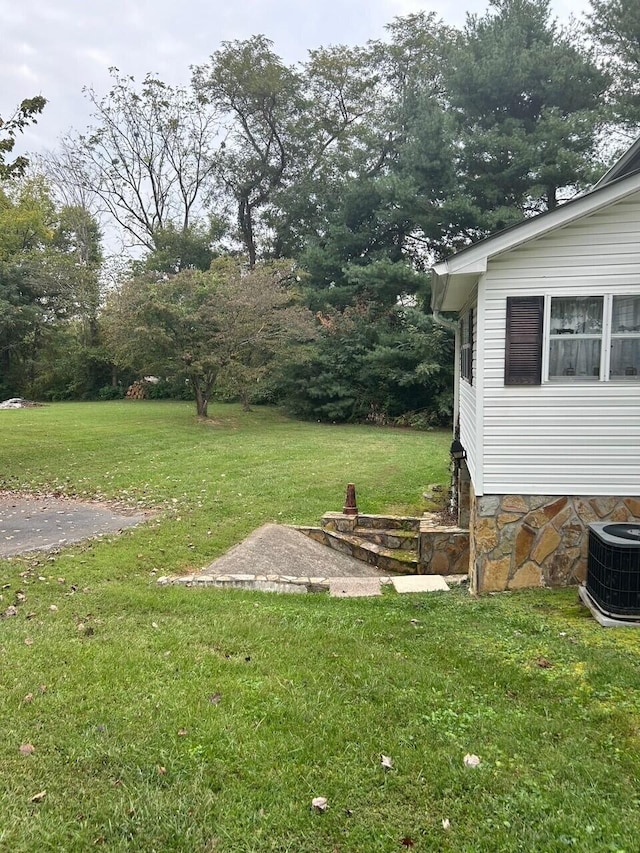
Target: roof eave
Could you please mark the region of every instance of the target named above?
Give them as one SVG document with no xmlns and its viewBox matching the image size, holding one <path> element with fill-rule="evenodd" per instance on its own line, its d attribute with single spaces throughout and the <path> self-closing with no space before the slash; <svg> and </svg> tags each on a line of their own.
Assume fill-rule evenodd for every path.
<svg viewBox="0 0 640 853">
<path fill-rule="evenodd" d="M 628 174 L 630 174 L 640 168 L 640 136 L 598 181 L 592 189 L 596 190 Z"/>
<path fill-rule="evenodd" d="M 605 185 L 554 209 L 527 220 L 507 230 L 486 238 L 432 267 L 434 287 L 431 302 L 439 311 L 457 310 L 446 305 L 460 302 L 459 298 L 453 300 L 450 296 L 452 278 L 459 278 L 471 288 L 482 273 L 486 271 L 488 262 L 497 256 L 513 250 L 558 228 L 569 224 L 611 204 L 640 189 L 640 172 L 636 172 Z"/>
</svg>

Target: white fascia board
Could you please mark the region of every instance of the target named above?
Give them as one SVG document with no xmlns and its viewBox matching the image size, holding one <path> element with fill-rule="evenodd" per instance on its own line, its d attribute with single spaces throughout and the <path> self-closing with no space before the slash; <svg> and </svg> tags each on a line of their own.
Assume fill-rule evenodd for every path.
<svg viewBox="0 0 640 853">
<path fill-rule="evenodd" d="M 640 136 L 602 177 L 594 186 L 593 189 L 598 189 L 616 179 L 626 171 L 629 166 L 640 154 Z"/>
</svg>

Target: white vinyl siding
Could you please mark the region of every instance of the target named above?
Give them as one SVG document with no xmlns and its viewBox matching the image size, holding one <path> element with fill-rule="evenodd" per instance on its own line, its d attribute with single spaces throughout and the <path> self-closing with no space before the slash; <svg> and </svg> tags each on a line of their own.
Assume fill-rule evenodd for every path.
<svg viewBox="0 0 640 853">
<path fill-rule="evenodd" d="M 481 435 L 476 435 L 476 446 L 481 448 L 482 483 L 473 477 L 477 493 L 632 495 L 640 491 L 640 384 L 621 381 L 582 383 L 557 381 L 531 387 L 504 386 L 506 297 L 513 295 L 573 296 L 640 295 L 640 193 L 636 193 L 611 206 L 489 261 L 481 292 L 479 311 L 483 318 L 483 343 L 475 374 L 483 383 L 483 411 L 481 415 Z M 477 417 L 477 405 L 461 390 L 461 426 Z"/>
<path fill-rule="evenodd" d="M 471 477 L 475 479 L 477 466 L 476 462 L 477 458 L 476 406 L 477 382 L 477 372 L 479 365 L 477 351 L 477 313 L 475 299 L 465 308 L 464 317 L 468 316 L 469 309 L 473 309 L 473 329 L 472 374 L 474 378 L 473 385 L 460 377 L 459 383 L 460 407 L 460 440 L 467 454 L 467 464 Z"/>
</svg>

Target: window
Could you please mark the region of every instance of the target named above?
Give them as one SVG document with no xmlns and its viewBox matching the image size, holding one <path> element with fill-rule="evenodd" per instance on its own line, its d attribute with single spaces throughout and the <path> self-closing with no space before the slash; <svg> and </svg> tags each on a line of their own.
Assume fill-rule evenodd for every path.
<svg viewBox="0 0 640 853">
<path fill-rule="evenodd" d="M 640 296 L 614 296 L 612 302 L 610 361 L 609 375 L 611 379 L 636 379 L 640 374 Z"/>
<path fill-rule="evenodd" d="M 603 297 L 553 298 L 551 300 L 549 339 L 549 366 L 548 375 L 550 380 L 569 378 L 577 380 L 600 378 L 603 325 Z"/>
<path fill-rule="evenodd" d="M 473 309 L 470 309 L 468 313 L 460 320 L 460 338 L 461 342 L 460 357 L 460 376 L 471 384 L 473 379 Z"/>
<path fill-rule="evenodd" d="M 514 385 L 539 384 L 543 381 L 557 382 L 640 381 L 640 295 L 602 296 L 507 297 L 505 364 L 505 384 Z M 544 371 L 542 363 L 543 348 L 546 356 Z"/>
</svg>

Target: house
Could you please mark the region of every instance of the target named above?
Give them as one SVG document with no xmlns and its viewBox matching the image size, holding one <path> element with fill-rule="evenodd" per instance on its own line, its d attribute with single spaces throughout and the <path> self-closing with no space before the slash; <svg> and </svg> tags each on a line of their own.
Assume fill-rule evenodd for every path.
<svg viewBox="0 0 640 853">
<path fill-rule="evenodd" d="M 545 585 L 565 585 L 585 579 L 589 523 L 596 521 L 640 521 L 640 138 L 590 191 L 561 206 L 472 245 L 433 268 L 432 307 L 437 320 L 442 312 L 456 314 L 456 353 L 455 420 L 460 460 L 457 483 L 460 524 L 469 524 L 471 589 L 479 593 Z"/>
</svg>

